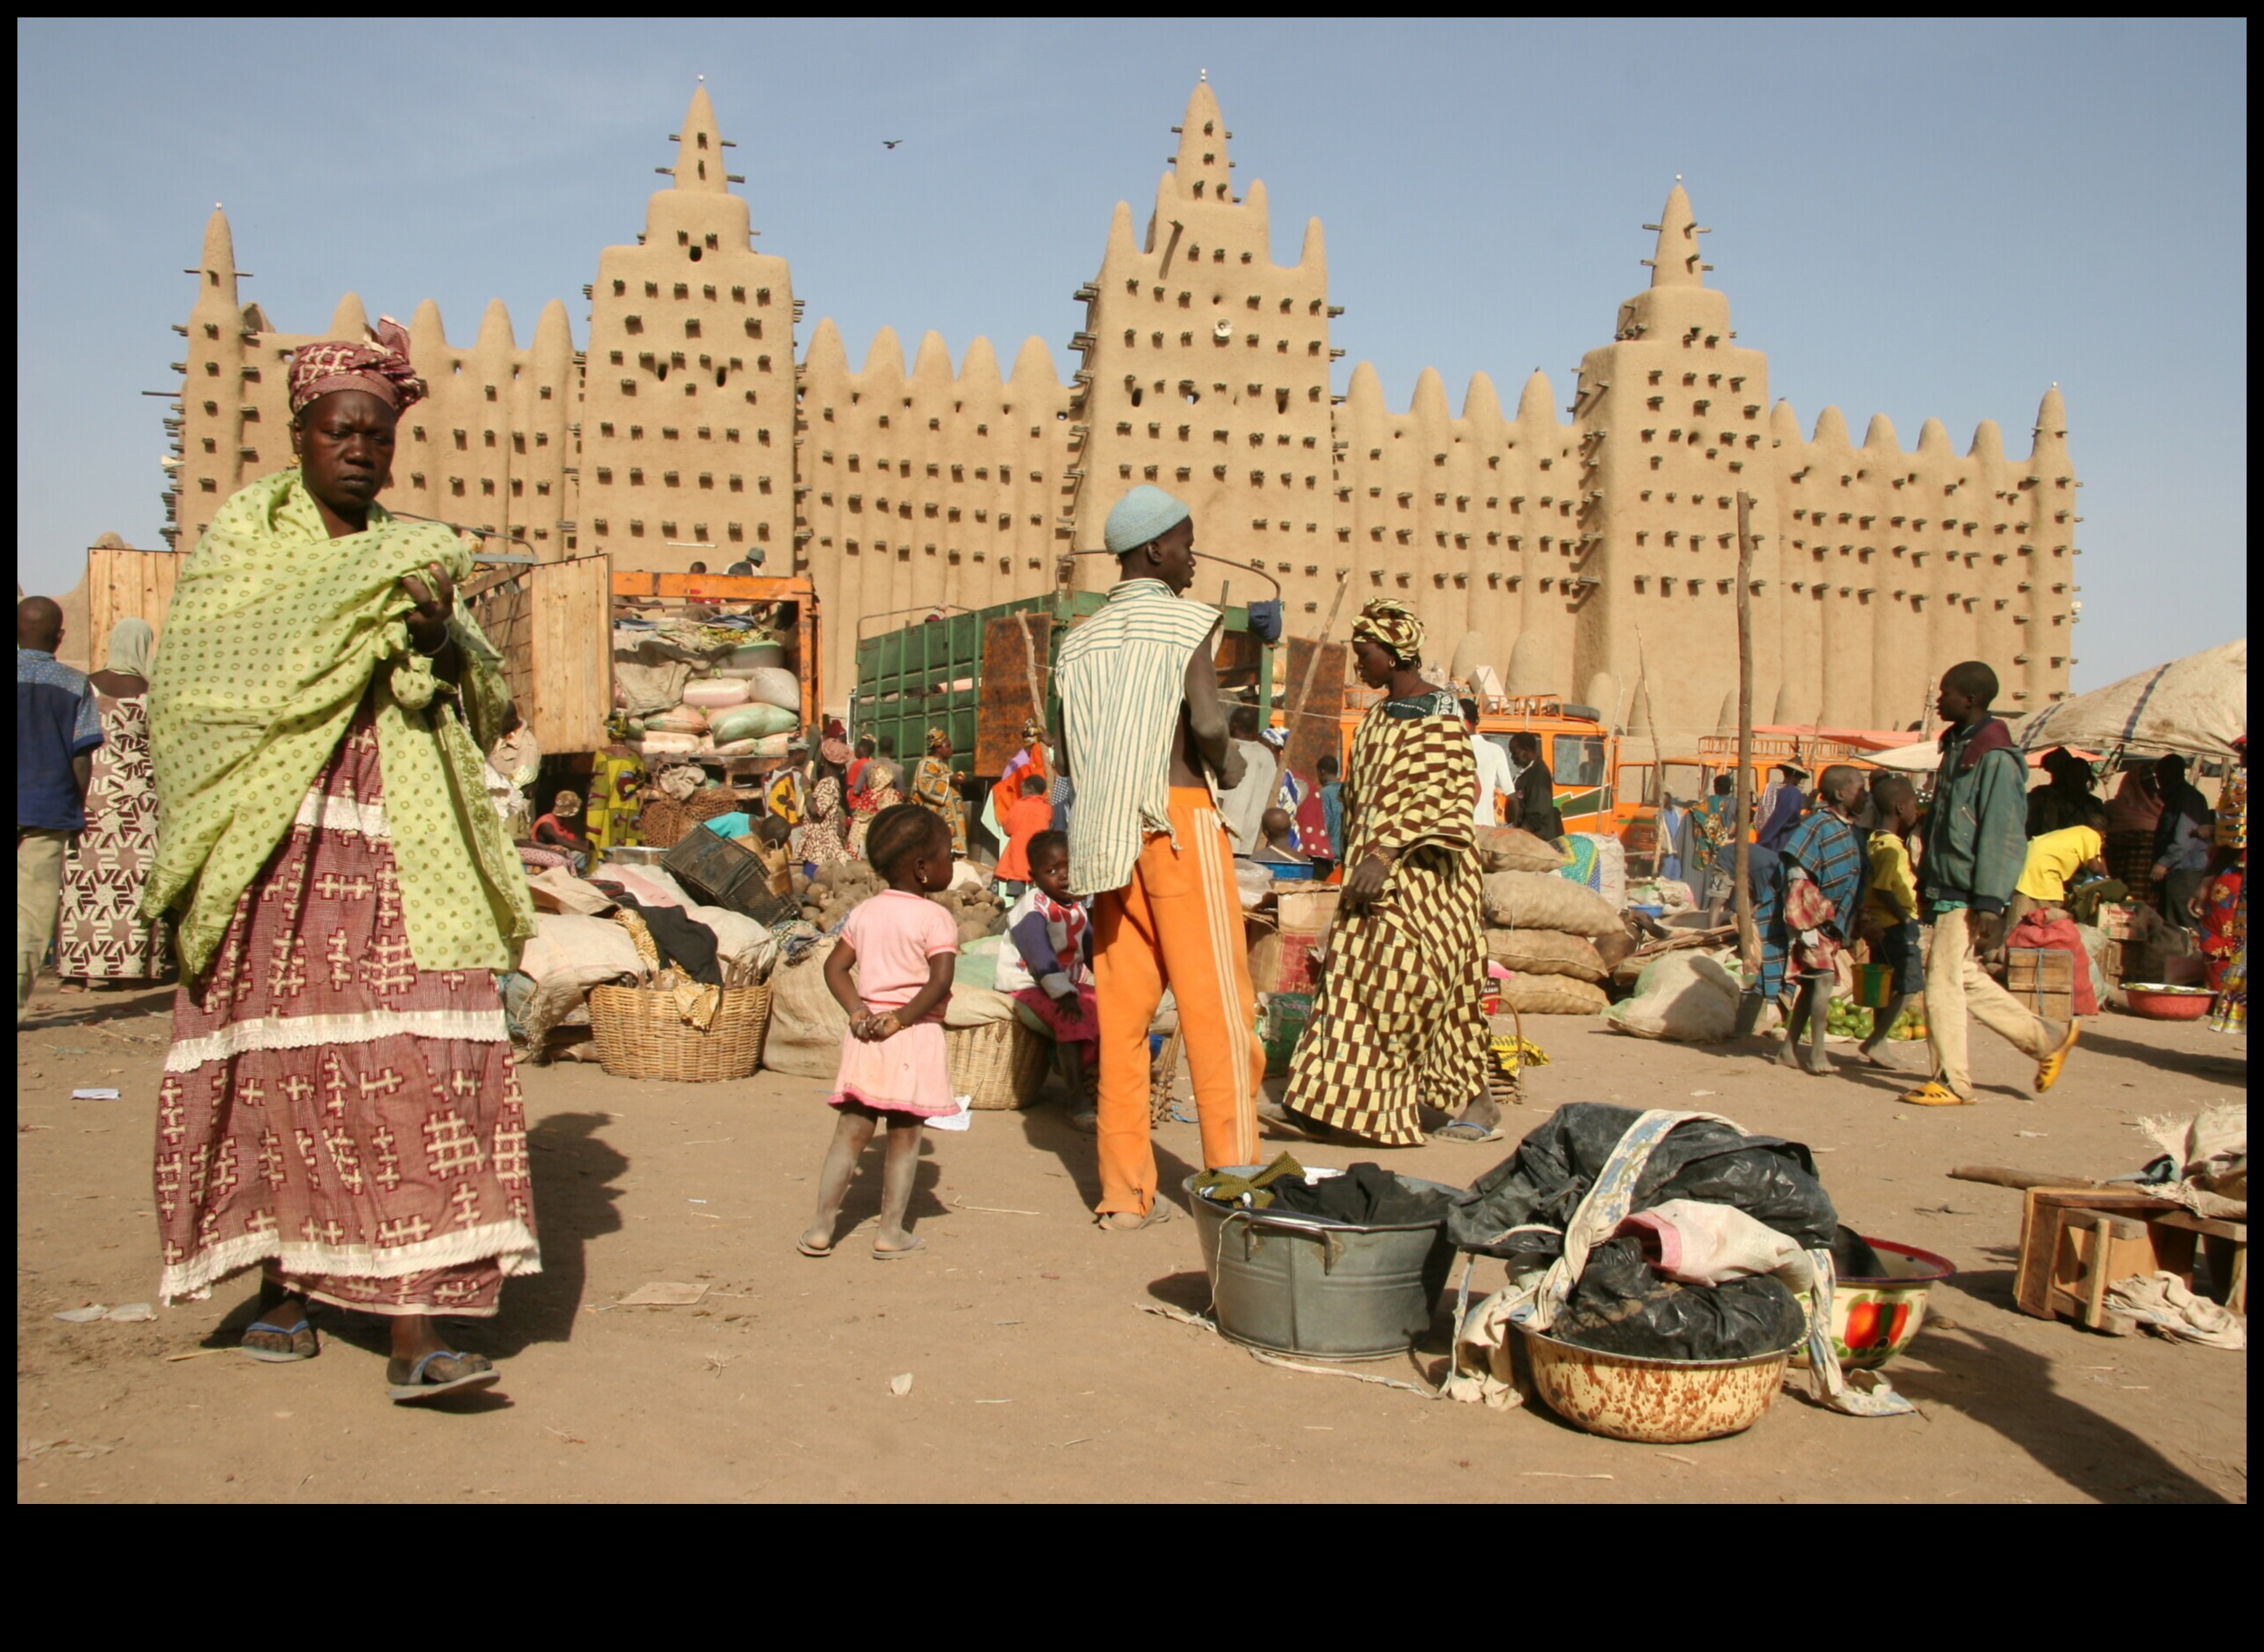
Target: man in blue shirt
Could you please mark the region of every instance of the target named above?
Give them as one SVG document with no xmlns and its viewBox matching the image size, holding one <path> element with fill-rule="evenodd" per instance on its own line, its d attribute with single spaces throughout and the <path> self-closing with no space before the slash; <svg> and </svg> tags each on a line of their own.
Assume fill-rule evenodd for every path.
<svg viewBox="0 0 2264 1652">
<path fill-rule="evenodd" d="M 59 605 L 44 596 L 18 600 L 18 1022 L 54 930 L 66 847 L 84 826 L 83 802 L 91 774 L 91 753 L 103 743 L 98 707 L 85 675 L 53 658 L 63 633 Z"/>
</svg>

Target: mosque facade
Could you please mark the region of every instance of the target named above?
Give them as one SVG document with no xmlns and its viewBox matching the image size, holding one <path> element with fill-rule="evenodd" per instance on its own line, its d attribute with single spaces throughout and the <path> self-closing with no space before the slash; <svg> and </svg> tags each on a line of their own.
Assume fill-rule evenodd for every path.
<svg viewBox="0 0 2264 1652">
<path fill-rule="evenodd" d="M 2077 491 L 2058 389 L 2044 394 L 2026 456 L 2008 457 L 1996 424 L 1984 420 L 1962 454 L 1933 418 L 1908 450 L 1883 415 L 1856 441 L 1835 407 L 1806 433 L 1788 404 L 1770 402 L 1766 354 L 1738 341 L 1680 183 L 1656 224 L 1648 284 L 1619 306 L 1608 341 L 1586 353 L 1565 404 L 1535 372 L 1507 410 L 1489 377 L 1474 375 L 1456 411 L 1431 368 L 1397 412 L 1365 362 L 1332 395 L 1333 328 L 1322 223 L 1309 219 L 1295 263 L 1273 263 L 1266 186 L 1236 187 L 1220 105 L 1208 83 L 1195 87 L 1144 231 L 1120 202 L 1081 305 L 1065 382 L 1042 339 L 1027 338 L 1005 370 L 988 340 L 974 339 L 957 363 L 933 331 L 912 353 L 884 328 L 855 368 L 832 321 L 802 333 L 787 258 L 758 252 L 705 87 L 690 102 L 669 185 L 650 196 L 642 235 L 600 252 L 580 352 L 560 301 L 545 306 L 524 349 L 501 302 L 490 304 L 469 347 L 452 343 L 429 300 L 410 320 L 412 358 L 433 392 L 404 414 L 388 506 L 477 529 L 543 561 L 607 553 L 620 568 L 718 571 L 745 556 L 816 581 L 826 622 L 825 700 L 846 702 L 858 635 L 949 606 L 976 608 L 1050 589 L 1068 552 L 1098 548 L 1107 510 L 1130 484 L 1152 481 L 1186 499 L 1197 523 L 1203 597 L 1281 596 L 1290 632 L 1340 635 L 1362 600 L 1388 594 L 1422 615 L 1440 666 L 1493 668 L 1509 694 L 1561 694 L 1665 743 L 1723 726 L 1735 701 L 1738 495 L 1748 497 L 1757 712 L 1763 721 L 1900 728 L 1924 716 L 1929 685 L 1949 663 L 1977 657 L 1997 667 L 2007 709 L 2034 709 L 2066 695 L 2076 621 Z M 318 338 L 359 337 L 367 317 L 349 294 L 322 333 L 284 333 L 239 295 L 230 225 L 217 208 L 207 227 L 170 430 L 167 542 L 185 550 L 236 488 L 290 462 L 285 380 L 291 351 Z M 1067 577 L 1091 586 L 1114 577 L 1105 557 L 1077 557 Z"/>
</svg>

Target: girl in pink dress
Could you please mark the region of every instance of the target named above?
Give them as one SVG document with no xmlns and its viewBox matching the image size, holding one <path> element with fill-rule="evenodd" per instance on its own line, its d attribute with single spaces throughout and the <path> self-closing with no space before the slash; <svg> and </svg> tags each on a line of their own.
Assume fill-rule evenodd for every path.
<svg viewBox="0 0 2264 1652">
<path fill-rule="evenodd" d="M 944 909 L 926 897 L 947 886 L 952 872 L 953 837 L 943 818 L 917 804 L 898 804 L 878 814 L 867 834 L 867 858 L 889 883 L 888 890 L 853 908 L 824 967 L 826 984 L 850 1020 L 831 1104 L 839 1111 L 837 1128 L 822 1168 L 816 1217 L 797 1243 L 802 1255 L 830 1255 L 839 1212 L 859 1161 L 881 1122 L 887 1121 L 887 1142 L 880 1222 L 872 1253 L 876 1259 L 895 1259 L 925 1247 L 904 1226 L 926 1118 L 954 1112 L 942 1022 L 957 953 L 957 928 Z"/>
</svg>

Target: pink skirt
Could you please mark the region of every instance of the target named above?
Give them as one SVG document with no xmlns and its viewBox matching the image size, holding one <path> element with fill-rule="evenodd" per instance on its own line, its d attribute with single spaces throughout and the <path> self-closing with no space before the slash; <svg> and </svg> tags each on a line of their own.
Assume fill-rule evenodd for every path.
<svg viewBox="0 0 2264 1652">
<path fill-rule="evenodd" d="M 878 1110 L 927 1118 L 954 1112 L 943 1027 L 940 1021 L 917 1022 L 885 1040 L 868 1042 L 845 1032 L 841 1063 L 829 1104 L 838 1106 L 853 1103 Z"/>
</svg>

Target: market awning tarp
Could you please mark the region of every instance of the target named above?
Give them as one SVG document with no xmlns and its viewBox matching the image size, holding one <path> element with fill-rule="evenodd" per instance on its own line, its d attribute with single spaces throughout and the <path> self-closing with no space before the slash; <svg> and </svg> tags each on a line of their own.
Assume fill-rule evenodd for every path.
<svg viewBox="0 0 2264 1652">
<path fill-rule="evenodd" d="M 2052 704 L 2021 720 L 2015 735 L 2022 749 L 2032 753 L 2061 745 L 2144 755 L 2177 752 L 2202 757 L 2229 757 L 2234 739 L 2245 735 L 2246 718 L 2246 643 L 2244 637 L 2136 674 L 2104 688 Z"/>
</svg>

